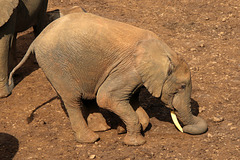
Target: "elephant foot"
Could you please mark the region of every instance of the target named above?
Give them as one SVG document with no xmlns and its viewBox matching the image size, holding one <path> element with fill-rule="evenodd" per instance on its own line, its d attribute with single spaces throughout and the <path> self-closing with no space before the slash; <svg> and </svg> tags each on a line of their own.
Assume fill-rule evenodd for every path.
<svg viewBox="0 0 240 160">
<path fill-rule="evenodd" d="M 136 146 L 139 145 L 143 145 L 146 141 L 142 135 L 140 133 L 132 135 L 128 133 L 127 134 L 124 139 L 124 143 L 128 145 L 132 145 Z"/>
<path fill-rule="evenodd" d="M 86 132 L 78 133 L 75 134 L 76 140 L 81 143 L 93 143 L 99 140 L 100 139 L 99 135 L 93 132 L 92 130 L 88 129 Z"/>
<path fill-rule="evenodd" d="M 109 130 L 111 127 L 108 125 L 107 124 L 105 119 L 101 113 L 92 113 L 90 114 L 89 115 L 87 119 L 88 125 L 88 127 L 92 130 L 98 132 Z"/>
<path fill-rule="evenodd" d="M 5 85 L 2 87 L 0 87 L 0 98 L 4 98 L 10 95 L 12 90 L 14 86 L 13 82 L 10 86 L 6 85 Z"/>
</svg>

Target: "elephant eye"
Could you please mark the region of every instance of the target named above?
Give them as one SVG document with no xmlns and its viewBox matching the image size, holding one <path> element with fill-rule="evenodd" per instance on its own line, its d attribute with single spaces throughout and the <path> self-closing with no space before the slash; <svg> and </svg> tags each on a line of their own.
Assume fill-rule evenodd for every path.
<svg viewBox="0 0 240 160">
<path fill-rule="evenodd" d="M 186 85 L 181 85 L 181 89 L 185 89 L 186 87 Z"/>
</svg>

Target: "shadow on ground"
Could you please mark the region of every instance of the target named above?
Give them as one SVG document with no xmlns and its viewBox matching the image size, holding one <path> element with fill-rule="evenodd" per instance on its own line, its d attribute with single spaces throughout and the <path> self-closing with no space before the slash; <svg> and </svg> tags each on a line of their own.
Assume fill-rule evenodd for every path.
<svg viewBox="0 0 240 160">
<path fill-rule="evenodd" d="M 17 152 L 19 148 L 19 142 L 17 138 L 9 134 L 5 133 L 0 133 L 0 159 L 3 160 L 12 160 Z"/>
</svg>

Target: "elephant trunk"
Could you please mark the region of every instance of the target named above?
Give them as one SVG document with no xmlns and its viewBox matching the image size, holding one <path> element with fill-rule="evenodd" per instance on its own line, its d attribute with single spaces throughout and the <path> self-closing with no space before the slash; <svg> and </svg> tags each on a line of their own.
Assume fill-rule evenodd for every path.
<svg viewBox="0 0 240 160">
<path fill-rule="evenodd" d="M 191 134 L 201 134 L 207 131 L 207 125 L 206 121 L 199 117 L 194 116 L 191 112 L 191 108 L 190 107 L 186 107 L 184 108 L 188 110 L 187 111 L 183 111 L 181 108 L 181 110 L 177 110 L 176 112 L 178 119 L 182 122 L 184 126 L 183 128 L 183 132 Z"/>
</svg>

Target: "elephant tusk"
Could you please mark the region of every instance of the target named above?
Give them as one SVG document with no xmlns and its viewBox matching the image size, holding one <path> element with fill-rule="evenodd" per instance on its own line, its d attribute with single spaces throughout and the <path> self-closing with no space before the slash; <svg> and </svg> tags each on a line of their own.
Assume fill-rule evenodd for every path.
<svg viewBox="0 0 240 160">
<path fill-rule="evenodd" d="M 177 119 L 176 115 L 174 111 L 171 111 L 171 116 L 174 123 L 176 127 L 177 127 L 180 132 L 183 132 L 183 130 Z"/>
</svg>

